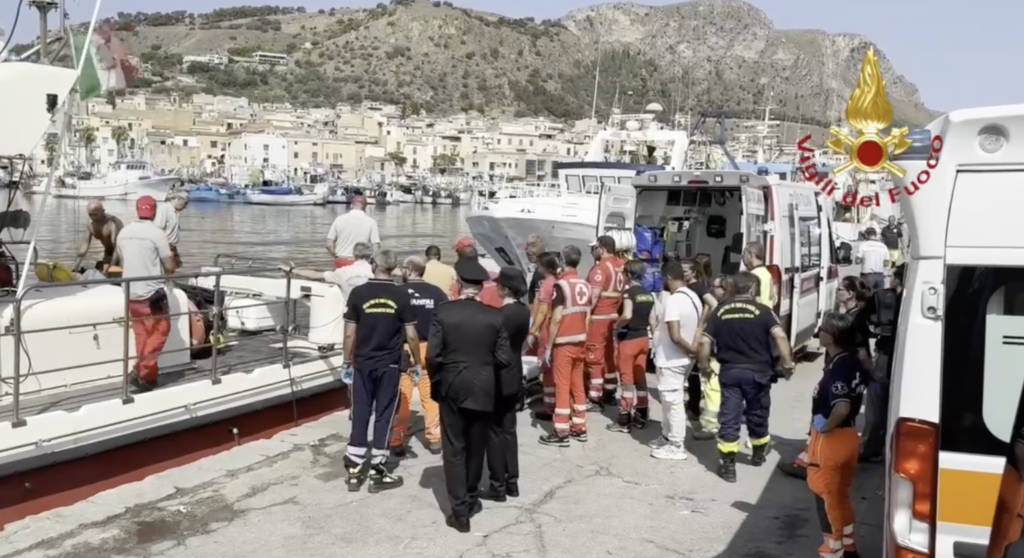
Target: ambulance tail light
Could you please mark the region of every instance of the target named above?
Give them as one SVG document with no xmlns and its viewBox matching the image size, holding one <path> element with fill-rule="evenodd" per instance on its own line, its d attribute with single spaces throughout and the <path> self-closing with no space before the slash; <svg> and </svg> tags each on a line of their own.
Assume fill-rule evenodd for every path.
<svg viewBox="0 0 1024 558">
<path fill-rule="evenodd" d="M 774 295 L 775 304 L 773 310 L 778 316 L 780 312 L 781 302 L 782 275 L 780 267 L 777 265 L 769 265 L 767 268 L 772 278 L 772 287 Z"/>
<path fill-rule="evenodd" d="M 934 529 L 936 514 L 936 491 L 937 487 L 939 431 L 937 424 L 911 419 L 898 419 L 892 437 L 891 466 L 888 498 L 891 541 L 892 547 L 887 555 L 894 558 L 927 558 L 931 556 L 934 545 Z"/>
</svg>

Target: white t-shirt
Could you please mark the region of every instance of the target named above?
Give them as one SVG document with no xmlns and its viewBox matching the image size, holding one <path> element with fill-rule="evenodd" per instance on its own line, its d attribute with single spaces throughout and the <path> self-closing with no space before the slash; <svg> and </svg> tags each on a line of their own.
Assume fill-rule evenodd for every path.
<svg viewBox="0 0 1024 558">
<path fill-rule="evenodd" d="M 178 212 L 168 203 L 160 203 L 152 223 L 164 231 L 171 246 L 177 246 L 180 234 L 179 229 L 179 219 Z"/>
<path fill-rule="evenodd" d="M 682 348 L 675 344 L 670 337 L 667 322 L 679 322 L 680 332 L 683 338 L 695 342 L 696 334 L 703 306 L 699 297 L 693 290 L 684 287 L 663 296 L 657 331 L 654 338 L 655 356 L 655 366 L 663 368 L 690 367 L 693 362 L 693 357 L 685 353 Z"/>
<path fill-rule="evenodd" d="M 159 276 L 164 273 L 163 260 L 171 256 L 170 246 L 164 232 L 151 221 L 139 220 L 125 226 L 117 236 L 116 248 L 120 255 L 123 270 L 122 275 L 125 279 L 140 277 Z M 161 280 L 133 281 L 129 286 L 129 296 L 131 300 L 144 300 L 149 298 L 165 286 L 165 281 Z"/>
<path fill-rule="evenodd" d="M 355 244 L 362 242 L 372 246 L 380 243 L 380 237 L 377 222 L 362 210 L 355 209 L 342 214 L 334 220 L 327 234 L 327 239 L 333 242 L 335 258 L 352 258 Z"/>
<path fill-rule="evenodd" d="M 860 259 L 861 274 L 876 273 L 884 273 L 885 269 L 885 264 L 888 260 L 889 256 L 889 250 L 883 243 L 877 240 L 866 240 L 859 244 L 858 258 Z"/>
<path fill-rule="evenodd" d="M 324 273 L 324 281 L 339 285 L 344 295 L 347 299 L 354 288 L 366 282 L 373 277 L 373 271 L 369 262 L 361 260 L 357 260 L 353 264 L 333 270 Z"/>
</svg>

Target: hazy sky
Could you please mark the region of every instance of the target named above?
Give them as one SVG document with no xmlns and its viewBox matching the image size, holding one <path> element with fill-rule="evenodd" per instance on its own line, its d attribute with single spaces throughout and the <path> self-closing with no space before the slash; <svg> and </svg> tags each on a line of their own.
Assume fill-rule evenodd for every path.
<svg viewBox="0 0 1024 558">
<path fill-rule="evenodd" d="M 1020 22 L 1024 20 L 1024 2 L 1008 0 L 859 0 L 854 2 L 833 0 L 749 0 L 752 4 L 764 11 L 778 28 L 821 29 L 831 32 L 847 32 L 865 35 L 881 47 L 902 74 L 917 84 L 928 107 L 943 111 L 975 106 L 1024 103 L 1024 77 L 1020 70 L 1020 58 L 1024 53 L 1024 45 L 1020 41 Z M 558 18 L 573 9 L 595 3 L 584 0 L 520 0 L 500 2 L 496 0 L 454 0 L 454 5 L 491 11 L 515 17 Z M 102 12 L 187 10 L 197 12 L 247 3 L 239 0 L 179 0 L 164 3 L 151 0 L 103 0 Z M 371 7 L 380 0 L 247 0 L 250 5 L 268 4 L 302 6 L 313 9 L 336 7 Z M 38 15 L 25 9 L 15 35 L 15 42 L 26 42 L 37 36 Z M 67 0 L 74 20 L 87 19 L 94 7 L 93 0 Z M 10 30 L 14 16 L 15 0 L 2 0 L 0 11 L 0 26 Z M 667 0 L 650 0 L 642 4 L 664 5 L 678 3 Z"/>
</svg>

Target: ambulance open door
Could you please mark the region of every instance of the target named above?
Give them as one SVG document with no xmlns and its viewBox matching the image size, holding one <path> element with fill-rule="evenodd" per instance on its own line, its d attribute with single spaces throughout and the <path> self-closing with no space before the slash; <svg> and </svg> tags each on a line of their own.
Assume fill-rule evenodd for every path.
<svg viewBox="0 0 1024 558">
<path fill-rule="evenodd" d="M 743 212 L 742 221 L 743 245 L 756 241 L 766 243 L 764 236 L 766 217 L 765 191 L 760 187 L 750 186 L 742 186 L 742 193 Z"/>
<path fill-rule="evenodd" d="M 595 237 L 605 234 L 608 230 L 621 229 L 629 230 L 631 235 L 634 228 L 637 196 L 635 187 L 630 184 L 619 184 L 608 182 L 602 184 L 598 207 L 598 218 Z"/>
</svg>

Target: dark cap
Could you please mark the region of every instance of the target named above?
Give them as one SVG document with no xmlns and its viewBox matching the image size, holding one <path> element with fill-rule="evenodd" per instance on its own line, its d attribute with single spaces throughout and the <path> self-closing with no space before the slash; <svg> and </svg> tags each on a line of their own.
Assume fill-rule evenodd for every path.
<svg viewBox="0 0 1024 558">
<path fill-rule="evenodd" d="M 481 265 L 477 259 L 473 258 L 464 258 L 457 261 L 453 267 L 460 281 L 470 284 L 482 284 L 488 280 L 489 276 L 485 268 Z"/>
<path fill-rule="evenodd" d="M 504 287 L 513 293 L 517 297 L 524 295 L 527 291 L 527 283 L 522 271 L 517 268 L 509 266 L 506 266 L 501 268 L 495 282 L 499 285 Z"/>
<path fill-rule="evenodd" d="M 157 203 L 155 199 L 151 196 L 143 196 L 138 198 L 136 204 L 137 214 L 140 219 L 151 219 L 155 218 Z"/>
</svg>

